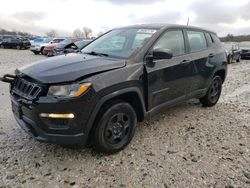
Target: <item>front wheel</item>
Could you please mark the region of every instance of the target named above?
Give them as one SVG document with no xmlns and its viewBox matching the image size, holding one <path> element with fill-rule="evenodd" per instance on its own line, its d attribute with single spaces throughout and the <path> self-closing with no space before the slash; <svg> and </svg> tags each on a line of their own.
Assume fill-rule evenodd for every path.
<svg viewBox="0 0 250 188">
<path fill-rule="evenodd" d="M 203 98 L 200 98 L 200 101 L 204 107 L 210 107 L 215 105 L 218 101 L 220 97 L 222 88 L 222 81 L 220 76 L 215 76 L 213 79 L 213 80 L 206 94 Z"/>
<path fill-rule="evenodd" d="M 236 61 L 236 62 L 240 62 L 241 57 L 239 57 Z"/>
<path fill-rule="evenodd" d="M 135 130 L 137 122 L 137 117 L 135 112 L 132 106 L 125 102 L 119 102 L 105 108 L 101 114 L 100 118 L 94 131 L 94 136 L 93 141 L 94 149 L 100 152 L 111 154 L 119 151 L 123 149 L 132 140 Z"/>
<path fill-rule="evenodd" d="M 37 55 L 41 52 L 33 51 L 34 54 Z"/>
</svg>

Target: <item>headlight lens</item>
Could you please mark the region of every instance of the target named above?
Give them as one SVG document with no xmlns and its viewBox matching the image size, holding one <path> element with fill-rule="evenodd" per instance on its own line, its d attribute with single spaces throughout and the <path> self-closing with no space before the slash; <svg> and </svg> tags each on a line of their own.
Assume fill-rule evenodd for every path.
<svg viewBox="0 0 250 188">
<path fill-rule="evenodd" d="M 91 85 L 91 83 L 84 83 L 80 84 L 76 84 L 66 85 L 50 86 L 48 93 L 48 95 L 62 97 L 77 97 L 81 95 L 86 92 Z"/>
</svg>

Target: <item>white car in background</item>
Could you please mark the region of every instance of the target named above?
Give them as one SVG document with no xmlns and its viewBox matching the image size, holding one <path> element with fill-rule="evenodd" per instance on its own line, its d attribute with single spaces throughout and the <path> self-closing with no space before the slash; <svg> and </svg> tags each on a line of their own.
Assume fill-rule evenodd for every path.
<svg viewBox="0 0 250 188">
<path fill-rule="evenodd" d="M 30 49 L 33 53 L 37 55 L 38 54 L 42 53 L 44 48 L 49 45 L 51 44 L 58 43 L 64 40 L 66 38 L 36 38 L 32 43 Z"/>
</svg>

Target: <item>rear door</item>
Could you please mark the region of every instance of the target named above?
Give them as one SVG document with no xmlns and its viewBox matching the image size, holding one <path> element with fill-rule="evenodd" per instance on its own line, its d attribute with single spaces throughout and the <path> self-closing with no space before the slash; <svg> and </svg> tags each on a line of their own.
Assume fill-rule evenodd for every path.
<svg viewBox="0 0 250 188">
<path fill-rule="evenodd" d="M 170 49 L 173 53 L 173 58 L 169 59 L 155 60 L 148 62 L 146 62 L 146 67 L 148 86 L 148 106 L 150 110 L 155 107 L 163 104 L 170 105 L 177 102 L 181 101 L 185 99 L 186 92 L 186 88 L 188 83 L 188 79 L 190 76 L 190 70 L 189 55 L 186 54 L 186 44 L 183 31 L 182 29 L 172 29 L 174 30 L 169 30 L 162 34 L 162 35 L 156 42 L 153 46 L 151 50 L 158 48 Z"/>
<path fill-rule="evenodd" d="M 211 63 L 215 54 L 214 48 L 209 44 L 212 43 L 210 35 L 210 40 L 206 38 L 206 33 L 202 31 L 198 30 L 192 30 L 188 29 L 184 31 L 188 42 L 190 58 L 191 62 L 191 71 L 192 71 L 191 75 L 192 75 L 189 79 L 190 83 L 189 81 L 187 92 L 187 97 L 189 98 L 198 96 L 198 95 L 203 93 L 206 86 L 206 83 L 214 67 Z"/>
</svg>

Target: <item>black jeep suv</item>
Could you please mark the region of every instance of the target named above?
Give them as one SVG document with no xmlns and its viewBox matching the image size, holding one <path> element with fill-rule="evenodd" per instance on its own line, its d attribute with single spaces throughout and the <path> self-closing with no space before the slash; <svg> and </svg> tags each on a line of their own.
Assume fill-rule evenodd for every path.
<svg viewBox="0 0 250 188">
<path fill-rule="evenodd" d="M 149 117 L 166 108 L 191 98 L 199 98 L 203 106 L 210 107 L 216 104 L 220 96 L 227 71 L 227 60 L 225 52 L 218 38 L 214 32 L 194 27 L 171 25 L 157 25 L 139 25 L 115 29 L 108 32 L 90 43 L 79 53 L 63 55 L 40 61 L 16 70 L 15 75 L 3 75 L 2 81 L 9 82 L 13 113 L 19 125 L 39 141 L 58 143 L 62 145 L 84 145 L 90 141 L 97 151 L 108 153 L 114 153 L 124 148 L 131 140 L 134 134 L 137 122 Z"/>
</svg>

